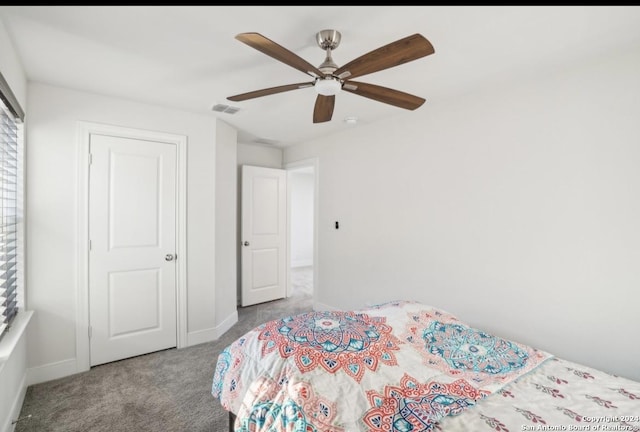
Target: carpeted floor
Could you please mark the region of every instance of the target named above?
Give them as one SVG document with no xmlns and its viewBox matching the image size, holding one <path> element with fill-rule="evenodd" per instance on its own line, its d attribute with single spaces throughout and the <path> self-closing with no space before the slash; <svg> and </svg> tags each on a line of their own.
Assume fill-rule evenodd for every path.
<svg viewBox="0 0 640 432">
<path fill-rule="evenodd" d="M 293 288 L 293 292 L 311 296 L 313 293 L 313 266 L 303 266 L 301 267 L 295 267 L 291 268 L 291 281 Z"/>
<path fill-rule="evenodd" d="M 94 367 L 90 371 L 28 387 L 20 416 L 33 416 L 17 423 L 16 432 L 225 432 L 228 428 L 228 415 L 211 394 L 212 379 L 218 354 L 227 346 L 244 333 L 269 320 L 312 310 L 312 297 L 303 290 L 295 290 L 290 298 L 238 309 L 239 321 L 217 341 L 178 350 L 171 349 Z"/>
</svg>

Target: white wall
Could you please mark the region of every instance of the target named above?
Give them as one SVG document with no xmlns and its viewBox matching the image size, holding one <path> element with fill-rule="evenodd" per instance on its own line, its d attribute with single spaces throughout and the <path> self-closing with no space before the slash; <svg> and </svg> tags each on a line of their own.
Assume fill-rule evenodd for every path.
<svg viewBox="0 0 640 432">
<path fill-rule="evenodd" d="M 237 148 L 237 160 L 238 166 L 245 165 L 249 165 L 273 168 L 282 168 L 283 154 L 282 149 L 275 147 L 271 147 L 260 145 L 247 144 L 243 143 L 238 143 Z"/>
<path fill-rule="evenodd" d="M 0 18 L 0 70 L 22 108 L 26 113 L 27 95 L 27 79 L 24 70 L 10 38 L 7 32 L 3 21 Z"/>
<path fill-rule="evenodd" d="M 215 117 L 190 113 L 36 83 L 29 83 L 29 108 L 27 165 L 29 169 L 27 181 L 28 279 L 28 306 L 35 311 L 29 332 L 28 349 L 30 372 L 36 382 L 73 373 L 76 369 L 75 327 L 76 323 L 77 225 L 77 150 L 77 120 L 184 135 L 187 136 L 187 307 L 188 341 L 195 343 L 209 339 L 220 330 L 218 320 L 232 315 L 235 309 L 228 311 L 216 308 L 217 298 L 225 299 L 234 294 L 224 292 L 233 282 L 217 287 L 224 281 L 216 278 L 216 212 L 216 207 L 224 206 L 222 200 L 216 200 L 216 139 L 220 138 Z M 220 135 L 229 135 L 229 131 L 221 131 Z"/>
<path fill-rule="evenodd" d="M 288 178 L 288 187 L 291 190 L 290 231 L 291 236 L 290 241 L 290 267 L 310 266 L 313 265 L 314 195 L 315 181 L 313 173 L 290 171 Z"/>
<path fill-rule="evenodd" d="M 237 297 L 236 293 L 237 281 L 237 241 L 236 234 L 237 212 L 237 131 L 226 123 L 220 121 L 217 128 L 216 149 L 216 207 L 215 211 L 216 223 L 216 289 L 219 294 L 216 299 L 216 328 L 219 336 L 237 322 Z"/>
<path fill-rule="evenodd" d="M 353 308 L 393 299 L 414 299 L 448 310 L 470 324 L 572 360 L 640 381 L 640 345 L 632 341 L 640 326 L 640 222 L 640 52 L 637 46 L 634 51 L 596 57 L 566 69 L 540 73 L 536 80 L 480 90 L 445 103 L 431 103 L 379 125 L 365 126 L 326 139 L 285 149 L 285 163 L 317 156 L 322 172 L 320 179 L 319 262 L 321 282 L 316 291 L 319 307 Z M 336 219 L 341 223 L 339 231 L 334 229 Z"/>
<path fill-rule="evenodd" d="M 27 359 L 26 354 L 27 337 L 25 330 L 14 321 L 13 335 L 8 335 L 0 340 L 0 432 L 6 432 L 14 430 L 11 420 L 17 418 L 23 402 L 26 390 Z M 26 89 L 27 89 L 27 79 L 9 36 L 2 20 L 0 18 L 0 71 L 23 109 L 27 113 L 24 120 L 28 121 Z M 21 320 L 24 316 L 19 316 L 16 321 Z M 16 338 L 16 333 L 22 333 Z M 20 314 L 24 315 L 24 310 Z M 20 282 L 24 284 L 24 280 Z"/>
</svg>

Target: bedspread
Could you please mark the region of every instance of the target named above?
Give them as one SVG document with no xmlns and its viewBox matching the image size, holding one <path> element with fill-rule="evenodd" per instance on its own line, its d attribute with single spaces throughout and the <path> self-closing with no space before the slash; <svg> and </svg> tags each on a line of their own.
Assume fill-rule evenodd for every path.
<svg viewBox="0 0 640 432">
<path fill-rule="evenodd" d="M 223 407 L 237 416 L 234 430 L 258 432 L 291 432 L 428 431 L 439 428 L 443 418 L 458 417 L 489 397 L 504 399 L 504 388 L 554 358 L 549 353 L 475 329 L 445 311 L 417 302 L 404 301 L 388 303 L 359 311 L 316 311 L 266 322 L 232 343 L 218 356 L 211 393 L 219 399 Z M 487 419 L 478 416 L 480 424 L 488 426 Z M 459 430 L 472 430 L 461 426 L 451 425 Z"/>
<path fill-rule="evenodd" d="M 533 371 L 500 390 L 493 396 L 484 400 L 473 409 L 460 416 L 443 418 L 434 430 L 450 432 L 483 431 L 513 432 L 518 431 L 588 431 L 592 432 L 619 431 L 640 432 L 640 383 L 560 358 L 554 357 Z"/>
</svg>

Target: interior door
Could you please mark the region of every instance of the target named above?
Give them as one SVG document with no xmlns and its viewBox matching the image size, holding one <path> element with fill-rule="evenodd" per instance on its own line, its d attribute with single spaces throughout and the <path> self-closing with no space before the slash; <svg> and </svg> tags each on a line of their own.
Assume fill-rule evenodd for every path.
<svg viewBox="0 0 640 432">
<path fill-rule="evenodd" d="M 172 144 L 138 139 L 92 134 L 90 138 L 89 219 L 90 252 L 89 259 L 89 290 L 90 358 L 92 366 L 177 346 L 176 278 L 175 257 L 176 243 L 176 168 L 177 148 Z"/>
<path fill-rule="evenodd" d="M 241 180 L 242 223 L 241 236 L 241 306 L 247 306 L 282 298 L 286 296 L 286 174 L 285 170 L 244 165 L 242 169 Z"/>
</svg>

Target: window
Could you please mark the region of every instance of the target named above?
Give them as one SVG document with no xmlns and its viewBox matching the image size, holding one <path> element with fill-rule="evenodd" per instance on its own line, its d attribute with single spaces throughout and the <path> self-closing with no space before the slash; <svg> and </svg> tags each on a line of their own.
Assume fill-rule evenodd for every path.
<svg viewBox="0 0 640 432">
<path fill-rule="evenodd" d="M 22 185 L 22 125 L 23 113 L 1 74 L 0 76 L 0 339 L 5 332 L 18 312 L 19 298 L 19 272 L 21 265 L 22 253 L 18 250 L 21 246 L 22 217 L 21 213 Z"/>
</svg>

